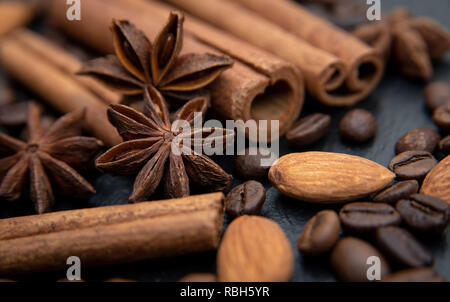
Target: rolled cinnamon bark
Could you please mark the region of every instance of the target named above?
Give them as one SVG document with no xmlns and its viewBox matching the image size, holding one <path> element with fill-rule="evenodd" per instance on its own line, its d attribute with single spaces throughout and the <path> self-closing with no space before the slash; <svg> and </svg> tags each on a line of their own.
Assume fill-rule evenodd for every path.
<svg viewBox="0 0 450 302">
<path fill-rule="evenodd" d="M 67 268 L 66 262 L 69 256 L 78 256 L 83 267 L 122 263 L 126 263 L 153 258 L 174 256 L 217 249 L 222 227 L 222 212 L 216 209 L 183 213 L 174 215 L 166 215 L 110 225 L 58 232 L 8 240 L 0 241 L 0 276 L 6 276 L 34 272 L 57 270 Z"/>
<path fill-rule="evenodd" d="M 5 1 L 0 3 L 0 36 L 1 36 L 17 28 L 22 26 L 26 26 L 33 18 L 35 13 L 35 9 L 33 5 L 28 3 L 21 2 L 15 1 Z"/>
<path fill-rule="evenodd" d="M 191 34 L 190 28 L 185 27 L 185 35 L 182 53 L 194 52 L 225 53 L 234 57 L 236 61 L 232 68 L 228 69 L 214 82 L 209 86 L 212 96 L 213 108 L 222 118 L 236 120 L 270 120 L 274 119 L 280 121 L 280 135 L 285 133 L 299 114 L 304 100 L 303 83 L 300 73 L 294 65 L 286 62 L 224 33 L 221 34 L 220 42 L 212 43 Z M 154 9 L 144 1 L 100 0 L 82 1 L 83 19 L 79 22 L 69 22 L 65 17 L 66 5 L 60 1 L 53 0 L 50 7 L 50 15 L 53 22 L 67 33 L 90 46 L 104 53 L 113 53 L 112 38 L 109 27 L 112 18 L 129 19 L 151 39 L 155 37 L 167 19 L 168 9 Z M 186 25 L 191 23 L 187 21 Z"/>
<path fill-rule="evenodd" d="M 45 214 L 3 219 L 0 220 L 0 241 L 17 238 L 70 230 L 75 230 L 97 226 L 127 222 L 141 219 L 192 212 L 212 210 L 223 212 L 223 204 L 224 196 L 221 192 L 191 196 L 182 198 L 158 201 L 145 202 L 141 203 L 109 206 L 85 209 L 55 212 Z"/>
<path fill-rule="evenodd" d="M 247 9 L 240 4 L 224 0 L 210 0 L 206 1 L 198 0 L 164 0 L 194 15 L 237 36 L 298 65 L 304 73 L 308 92 L 323 103 L 330 106 L 348 106 L 353 105 L 368 95 L 380 80 L 384 66 L 380 57 L 374 51 L 370 54 L 369 47 L 367 57 L 359 57 L 357 62 L 352 65 L 357 66 L 356 70 L 349 68 L 352 56 L 344 53 L 338 46 L 334 55 L 322 48 L 315 47 L 311 44 L 262 17 L 256 13 Z M 333 37 L 334 29 L 331 25 L 327 27 L 322 24 L 318 18 L 308 18 L 304 24 L 309 29 L 316 28 L 309 34 L 319 38 L 310 38 L 317 45 L 325 45 L 331 37 L 336 44 L 337 38 Z M 364 45 L 356 42 L 352 38 L 350 48 L 357 46 L 357 52 L 364 50 Z M 338 41 L 341 48 L 350 47 L 342 44 L 349 40 L 347 36 L 344 41 Z M 273 1 L 272 5 L 276 5 L 277 1 Z M 343 59 L 335 55 L 340 54 Z M 326 47 L 332 49 L 331 45 Z"/>
<path fill-rule="evenodd" d="M 31 49 L 12 35 L 3 38 L 0 42 L 0 63 L 8 72 L 41 97 L 59 111 L 65 113 L 84 108 L 87 108 L 87 113 L 84 125 L 87 130 L 100 139 L 106 144 L 111 146 L 120 143 L 121 139 L 116 130 L 109 122 L 106 114 L 107 106 L 86 88 L 76 81 L 68 74 L 64 72 Z"/>
<path fill-rule="evenodd" d="M 76 75 L 76 74 L 81 68 L 83 63 L 77 58 L 57 45 L 41 36 L 26 29 L 19 29 L 14 32 L 14 37 L 24 44 L 30 49 L 44 58 L 66 73 L 73 76 L 75 80 L 79 82 L 100 98 L 100 99 L 108 104 L 116 104 L 121 102 L 122 95 L 110 89 L 95 79 Z"/>
<path fill-rule="evenodd" d="M 347 73 L 346 83 L 348 88 L 353 91 L 363 90 L 367 87 L 373 87 L 377 84 L 383 70 L 383 65 L 375 50 L 341 29 L 321 18 L 320 18 L 309 12 L 300 5 L 289 0 L 230 0 L 238 3 L 280 26 L 317 47 L 337 56 L 342 59 L 346 67 Z"/>
<path fill-rule="evenodd" d="M 224 94 L 228 89 L 226 81 L 216 81 L 212 86 L 211 90 L 213 98 L 214 108 L 217 112 L 226 113 L 224 117 L 230 117 L 235 120 L 241 119 L 245 121 L 250 119 L 261 120 L 268 120 L 275 119 L 286 125 L 291 122 L 292 117 L 298 116 L 304 99 L 304 82 L 302 74 L 294 65 L 259 48 L 253 46 L 223 31 L 217 29 L 187 14 L 184 26 L 184 30 L 203 43 L 215 48 L 270 78 L 270 86 L 263 93 L 256 96 L 253 101 L 244 103 L 236 102 L 230 106 L 229 98 Z M 159 2 L 140 0 L 113 0 L 124 9 L 132 9 L 144 16 L 153 15 L 163 20 L 174 8 Z M 299 101 L 295 107 L 289 106 L 289 101 L 292 97 L 290 88 L 293 84 L 296 88 Z M 285 127 L 281 124 L 281 133 L 285 132 Z M 288 114 L 289 109 L 293 111 Z"/>
</svg>

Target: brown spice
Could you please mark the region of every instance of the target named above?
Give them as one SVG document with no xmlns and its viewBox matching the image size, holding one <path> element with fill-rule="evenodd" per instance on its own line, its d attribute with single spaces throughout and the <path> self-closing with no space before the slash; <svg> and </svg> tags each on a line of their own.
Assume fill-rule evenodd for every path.
<svg viewBox="0 0 450 302">
<path fill-rule="evenodd" d="M 81 136 L 82 122 L 86 111 L 77 111 L 66 115 L 59 119 L 49 130 L 45 131 L 40 123 L 40 109 L 32 102 L 29 109 L 28 125 L 28 134 L 29 138 L 27 142 L 20 141 L 5 134 L 0 134 L 0 147 L 2 155 L 8 152 L 10 156 L 0 159 L 0 197 L 5 200 L 17 200 L 21 195 L 29 172 L 32 199 L 37 213 L 42 213 L 51 211 L 54 201 L 52 181 L 63 194 L 74 194 L 78 196 L 85 196 L 96 192 L 94 188 L 73 168 L 80 168 L 86 165 L 102 146 L 102 142 L 94 138 Z"/>
<path fill-rule="evenodd" d="M 234 58 L 235 63 L 205 89 L 211 93 L 212 108 L 214 113 L 225 120 L 279 120 L 279 135 L 283 135 L 288 129 L 300 112 L 304 98 L 304 81 L 297 66 L 233 36 L 197 20 L 190 15 L 184 24 L 185 33 L 181 55 L 189 53 L 211 53 L 219 55 L 226 54 Z M 70 22 L 64 17 L 67 6 L 63 1 L 52 1 L 49 16 L 54 24 L 72 37 L 103 53 L 114 53 L 112 38 L 108 28 L 112 18 L 130 19 L 145 32 L 146 36 L 153 39 L 159 34 L 158 29 L 166 22 L 168 14 L 173 9 L 159 2 L 139 0 L 92 0 L 82 1 L 83 17 L 80 22 Z M 268 137 L 272 135 L 268 128 Z M 278 137 L 278 131 L 273 133 Z"/>
<path fill-rule="evenodd" d="M 222 143 L 229 136 L 235 135 L 231 130 L 215 128 L 214 137 L 210 135 L 212 130 L 204 128 L 194 130 L 201 133 L 200 139 L 192 138 L 191 149 L 186 146 L 181 147 L 182 154 L 174 154 L 172 147 L 174 138 L 178 135 L 191 137 L 191 132 L 186 134 L 179 131 L 174 131 L 169 118 L 169 114 L 163 97 L 154 87 L 148 86 L 144 94 L 145 107 L 142 114 L 130 107 L 122 105 L 112 105 L 108 111 L 108 116 L 111 123 L 116 127 L 124 142 L 112 148 L 97 159 L 96 165 L 100 170 L 114 174 L 132 174 L 140 171 L 135 181 L 133 191 L 128 201 L 133 202 L 143 201 L 153 193 L 163 180 L 165 196 L 170 197 L 181 197 L 190 195 L 189 181 L 193 184 L 212 191 L 224 190 L 232 180 L 232 176 L 228 174 L 219 166 L 206 156 L 195 152 L 193 148 L 197 144 L 201 144 L 206 140 L 213 139 L 215 143 Z M 174 116 L 173 120 L 185 120 L 192 126 L 194 122 L 194 112 L 205 113 L 207 106 L 206 98 L 196 98 L 185 104 Z"/>
<path fill-rule="evenodd" d="M 338 28 L 315 16 L 291 1 L 257 1 L 239 0 L 231 1 L 211 0 L 207 1 L 195 0 L 188 1 L 172 0 L 165 1 L 226 31 L 231 33 L 299 66 L 304 73 L 308 92 L 317 99 L 328 106 L 349 106 L 353 105 L 369 94 L 380 80 L 383 69 L 383 62 L 377 53 L 371 48 L 350 36 Z M 270 22 L 265 18 L 273 20 L 277 17 L 276 22 Z M 292 23 L 292 27 L 286 30 Z"/>
<path fill-rule="evenodd" d="M 160 216 L 152 218 L 142 219 L 121 223 L 52 233 L 0 241 L 0 275 L 3 276 L 63 269 L 67 268 L 66 259 L 72 255 L 77 255 L 80 259 L 83 267 L 87 267 L 120 263 L 125 263 L 161 257 L 167 257 L 207 251 L 216 249 L 218 244 L 222 227 L 223 211 L 219 209 L 207 210 Z"/>
<path fill-rule="evenodd" d="M 187 100 L 192 96 L 185 97 L 182 93 L 191 92 L 204 87 L 216 79 L 220 73 L 231 66 L 234 62 L 229 57 L 210 54 L 188 54 L 178 57 L 182 47 L 184 14 L 172 11 L 166 24 L 155 40 L 153 46 L 144 34 L 128 21 L 124 20 L 113 20 L 111 27 L 116 55 L 111 55 L 104 58 L 96 59 L 85 64 L 79 74 L 92 75 L 109 86 L 127 94 L 141 94 L 146 86 L 150 85 L 156 88 L 161 94 Z"/>
<path fill-rule="evenodd" d="M 63 70 L 48 60 L 22 40 L 17 37 L 12 33 L 1 40 L 0 47 L 0 63 L 10 75 L 16 78 L 23 84 L 59 111 L 65 113 L 86 109 L 86 116 L 84 120 L 84 125 L 88 131 L 100 139 L 106 144 L 111 146 L 119 143 L 121 139 L 116 130 L 110 124 L 107 119 L 106 112 L 107 107 L 101 99 L 95 95 L 79 82 L 75 80 L 74 75 Z M 24 66 L 31 66 L 34 68 L 24 68 Z"/>
<path fill-rule="evenodd" d="M 35 14 L 34 7 L 30 3 L 15 1 L 2 1 L 0 4 L 0 36 L 4 35 L 18 27 L 26 26 L 31 21 Z"/>
</svg>

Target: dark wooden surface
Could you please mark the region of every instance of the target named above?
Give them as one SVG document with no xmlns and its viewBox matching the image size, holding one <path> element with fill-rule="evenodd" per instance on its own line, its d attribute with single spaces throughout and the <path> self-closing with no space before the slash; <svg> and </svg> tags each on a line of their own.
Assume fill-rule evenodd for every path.
<svg viewBox="0 0 450 302">
<path fill-rule="evenodd" d="M 348 109 L 330 109 L 319 106 L 308 100 L 302 116 L 315 111 L 326 112 L 332 115 L 332 126 L 327 136 L 319 142 L 307 149 L 294 148 L 288 145 L 284 139 L 280 142 L 282 154 L 312 150 L 346 153 L 362 156 L 386 166 L 394 155 L 394 146 L 397 139 L 410 130 L 424 126 L 435 127 L 423 103 L 422 92 L 423 84 L 406 80 L 389 70 L 379 86 L 371 95 L 355 107 L 369 110 L 374 114 L 379 125 L 375 139 L 363 145 L 351 145 L 341 142 L 338 135 L 337 125 L 341 117 Z M 306 222 L 318 211 L 330 207 L 309 204 L 284 197 L 268 183 L 264 183 L 267 190 L 267 200 L 262 211 L 262 215 L 276 221 L 282 227 L 290 241 L 295 255 L 295 269 L 292 281 L 336 281 L 329 264 L 328 255 L 321 257 L 304 257 L 297 251 L 296 241 Z M 85 280 L 99 281 L 114 277 L 120 277 L 143 281 L 176 281 L 184 275 L 193 272 L 215 272 L 215 251 L 201 254 L 165 259 L 160 259 L 131 264 L 97 268 L 83 269 L 82 276 Z M 133 181 L 132 177 L 114 177 L 91 172 L 88 177 L 97 190 L 97 194 L 91 197 L 88 202 L 59 198 L 56 203 L 55 210 L 89 207 L 125 203 L 131 191 Z M 450 2 L 446 0 L 423 1 L 419 0 L 397 0 L 393 1 L 381 1 L 384 10 L 397 5 L 408 5 L 415 14 L 433 17 L 450 29 L 450 20 L 447 15 L 450 11 Z M 441 275 L 450 281 L 450 251 L 448 245 L 450 241 L 450 230 L 440 237 L 420 239 L 432 250 L 436 260 L 434 267 Z M 25 199 L 13 204 L 0 203 L 0 218 L 32 214 L 32 208 L 29 200 Z M 435 74 L 432 80 L 441 80 L 450 83 L 450 58 L 448 57 L 442 62 L 435 65 Z M 19 279 L 32 280 L 37 277 L 41 280 L 56 280 L 64 277 L 66 272 L 26 275 Z M 229 174 L 233 172 L 233 157 L 215 158 Z M 17 86 L 21 91 L 22 99 L 32 96 L 24 88 Z M 233 186 L 242 182 L 238 179 L 234 179 Z M 339 206 L 335 206 L 331 209 L 339 210 Z"/>
</svg>

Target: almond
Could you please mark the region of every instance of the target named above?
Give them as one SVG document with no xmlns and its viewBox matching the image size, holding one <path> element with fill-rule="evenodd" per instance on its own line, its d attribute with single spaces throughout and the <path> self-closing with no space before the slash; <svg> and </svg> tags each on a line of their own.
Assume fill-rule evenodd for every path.
<svg viewBox="0 0 450 302">
<path fill-rule="evenodd" d="M 441 199 L 445 201 L 450 205 L 450 156 L 448 156 L 445 158 L 429 172 L 424 181 L 421 188 L 420 192 L 423 194 L 433 196 Z"/>
<path fill-rule="evenodd" d="M 344 154 L 321 152 L 305 152 L 303 153 L 293 153 L 282 157 L 273 165 L 269 171 L 269 178 L 273 185 L 284 194 L 293 198 L 300 200 L 319 203 L 332 203 L 350 201 L 367 196 L 384 188 L 391 183 L 395 176 L 392 172 L 380 165 L 372 161 L 356 156 Z"/>
<path fill-rule="evenodd" d="M 272 220 L 262 217 L 245 215 L 238 218 L 233 221 L 226 230 L 217 254 L 217 269 L 219 282 L 285 282 L 290 280 L 293 269 L 293 253 L 289 242 L 281 228 Z"/>
</svg>

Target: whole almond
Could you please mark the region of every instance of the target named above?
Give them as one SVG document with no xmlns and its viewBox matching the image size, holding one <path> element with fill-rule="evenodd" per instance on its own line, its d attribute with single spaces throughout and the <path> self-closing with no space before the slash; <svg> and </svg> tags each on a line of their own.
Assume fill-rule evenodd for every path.
<svg viewBox="0 0 450 302">
<path fill-rule="evenodd" d="M 424 181 L 421 188 L 420 193 L 427 195 L 433 196 L 441 199 L 445 201 L 450 205 L 450 156 L 447 156 L 440 162 L 429 172 Z"/>
<path fill-rule="evenodd" d="M 262 217 L 245 215 L 234 220 L 227 228 L 218 251 L 217 260 L 218 282 L 285 282 L 290 280 L 293 269 L 293 253 L 289 242 L 281 228 L 272 220 Z"/>
<path fill-rule="evenodd" d="M 269 171 L 269 178 L 273 185 L 284 194 L 293 198 L 300 200 L 319 203 L 332 203 L 350 201 L 367 196 L 384 188 L 391 183 L 395 176 L 392 172 L 380 165 L 372 161 L 356 156 L 344 154 L 321 152 L 305 152 L 303 153 L 293 153 L 282 157 L 273 165 Z"/>
</svg>

